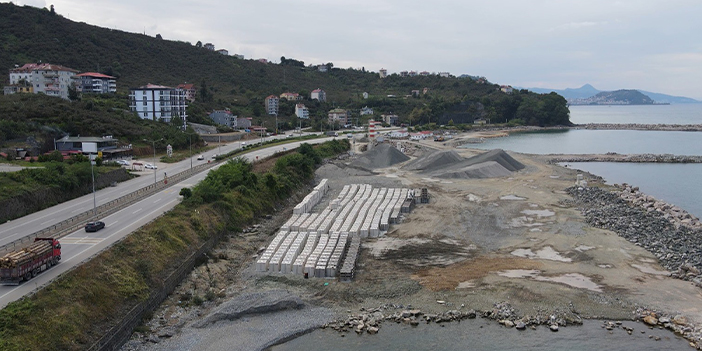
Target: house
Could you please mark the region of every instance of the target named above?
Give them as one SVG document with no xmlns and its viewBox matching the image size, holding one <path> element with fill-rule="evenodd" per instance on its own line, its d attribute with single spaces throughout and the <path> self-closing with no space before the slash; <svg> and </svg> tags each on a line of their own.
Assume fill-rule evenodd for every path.
<svg viewBox="0 0 702 351">
<path fill-rule="evenodd" d="M 309 119 L 309 109 L 303 104 L 296 104 L 295 113 L 295 115 L 299 118 L 305 119 Z"/>
<path fill-rule="evenodd" d="M 268 62 L 268 60 L 264 58 L 259 59 L 257 61 L 261 63 L 267 64 Z"/>
<path fill-rule="evenodd" d="M 9 95 L 17 93 L 33 93 L 33 88 L 32 84 L 28 81 L 24 80 L 20 80 L 17 84 L 4 86 L 4 95 Z"/>
<path fill-rule="evenodd" d="M 215 51 L 215 47 L 214 44 L 210 43 L 207 43 L 203 45 L 204 48 L 211 51 Z"/>
<path fill-rule="evenodd" d="M 415 71 L 411 71 L 407 74 L 411 77 L 413 77 L 417 76 L 417 72 Z"/>
<path fill-rule="evenodd" d="M 344 109 L 336 108 L 337 109 L 330 110 L 328 113 L 328 123 L 331 124 L 337 123 L 340 125 L 344 125 L 348 124 L 349 118 L 348 112 Z"/>
<path fill-rule="evenodd" d="M 426 87 L 424 88 L 423 89 L 423 94 L 427 94 L 429 90 L 429 89 L 430 88 Z"/>
<path fill-rule="evenodd" d="M 280 95 L 280 100 L 284 99 L 288 101 L 298 101 L 302 100 L 302 96 L 297 93 L 293 93 L 287 92 Z"/>
<path fill-rule="evenodd" d="M 244 55 L 238 54 L 233 54 L 233 58 L 234 57 L 238 59 L 242 59 L 243 60 L 245 58 Z"/>
<path fill-rule="evenodd" d="M 388 134 L 389 139 L 390 138 L 397 139 L 407 138 L 409 135 L 408 131 L 406 129 L 404 130 L 393 131 Z"/>
<path fill-rule="evenodd" d="M 362 93 L 363 99 L 368 99 L 369 95 L 367 92 L 364 92 Z"/>
<path fill-rule="evenodd" d="M 373 115 L 374 113 L 373 109 L 368 107 L 367 105 L 360 110 L 360 114 L 361 116 L 366 115 Z"/>
<path fill-rule="evenodd" d="M 42 93 L 49 96 L 54 96 L 68 99 L 68 89 L 74 85 L 73 78 L 79 71 L 59 65 L 47 63 L 27 63 L 21 67 L 17 67 L 9 70 L 10 80 L 10 85 L 15 87 L 3 90 L 12 93 L 27 92 L 36 93 Z M 31 85 L 31 89 L 28 89 L 27 85 Z"/>
<path fill-rule="evenodd" d="M 130 146 L 120 146 L 118 143 L 118 139 L 113 138 L 112 136 L 94 137 L 72 137 L 68 135 L 60 139 L 55 140 L 55 149 L 66 155 L 78 153 L 83 153 L 84 148 L 89 144 L 95 144 L 98 152 L 98 156 L 104 159 L 112 159 L 131 155 L 133 151 Z"/>
<path fill-rule="evenodd" d="M 385 124 L 392 125 L 398 125 L 399 123 L 399 118 L 398 116 L 394 114 L 389 114 L 387 115 L 383 114 L 385 115 L 381 115 L 381 118 Z"/>
<path fill-rule="evenodd" d="M 419 97 L 420 93 L 420 91 L 418 90 L 412 90 L 411 93 L 412 96 L 415 97 Z"/>
<path fill-rule="evenodd" d="M 221 54 L 227 56 L 229 55 L 228 50 L 224 49 L 218 49 L 220 50 L 216 50 L 216 52 Z"/>
<path fill-rule="evenodd" d="M 101 94 L 112 93 L 116 93 L 116 78 L 108 75 L 92 72 L 86 72 L 74 76 L 75 86 L 77 91 L 83 93 L 96 93 Z"/>
<path fill-rule="evenodd" d="M 507 85 L 501 85 L 500 88 L 501 91 L 507 94 L 511 94 L 513 92 L 513 88 L 511 86 Z"/>
<path fill-rule="evenodd" d="M 437 74 L 441 77 L 448 78 L 450 75 L 450 73 L 448 72 L 440 72 Z"/>
<path fill-rule="evenodd" d="M 406 71 L 401 71 L 400 74 L 401 77 L 406 77 L 408 76 L 408 72 Z"/>
<path fill-rule="evenodd" d="M 310 99 L 313 100 L 315 99 L 321 102 L 325 102 L 326 100 L 326 93 L 322 90 L 318 88 L 318 89 L 313 90 L 310 95 Z"/>
<path fill-rule="evenodd" d="M 236 125 L 238 129 L 247 129 L 251 128 L 252 124 L 251 122 L 251 118 L 237 118 L 236 121 Z"/>
<path fill-rule="evenodd" d="M 421 76 L 428 76 L 431 74 L 427 71 L 423 71 L 418 74 Z"/>
<path fill-rule="evenodd" d="M 484 125 L 488 122 L 484 119 L 480 118 L 479 119 L 475 119 L 473 123 L 476 125 Z"/>
<path fill-rule="evenodd" d="M 276 96 L 275 95 L 271 95 L 267 97 L 266 97 L 264 101 L 264 106 L 265 104 L 267 114 L 272 115 L 277 115 L 279 110 L 279 103 L 280 99 Z"/>
<path fill-rule="evenodd" d="M 186 110 L 187 106 L 186 91 L 180 88 L 176 88 L 152 84 L 148 84 L 138 88 L 131 88 L 129 97 L 130 103 L 130 110 L 137 113 L 142 119 L 149 119 L 169 123 L 173 117 L 179 116 L 183 121 L 184 127 L 187 119 Z"/>
<path fill-rule="evenodd" d="M 387 76 L 387 69 L 381 68 L 379 71 L 379 75 L 381 79 L 386 78 Z"/>
<path fill-rule="evenodd" d="M 328 71 L 328 67 L 325 63 L 324 65 L 317 65 L 317 70 L 320 72 L 326 72 Z"/>
<path fill-rule="evenodd" d="M 208 115 L 216 124 L 227 126 L 231 128 L 237 128 L 237 116 L 233 115 L 230 110 L 227 109 L 223 110 L 215 110 Z"/>
<path fill-rule="evenodd" d="M 195 101 L 197 90 L 194 84 L 184 83 L 183 84 L 179 84 L 176 88 L 182 89 L 184 90 L 186 95 L 186 99 L 190 102 L 191 102 Z"/>
</svg>

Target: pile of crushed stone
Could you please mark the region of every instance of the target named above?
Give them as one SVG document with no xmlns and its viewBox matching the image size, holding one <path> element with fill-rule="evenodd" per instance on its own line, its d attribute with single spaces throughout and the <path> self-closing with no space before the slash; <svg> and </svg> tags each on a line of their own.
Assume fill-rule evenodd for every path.
<svg viewBox="0 0 702 351">
<path fill-rule="evenodd" d="M 404 168 L 410 170 L 416 170 L 431 177 L 438 178 L 488 178 L 509 176 L 513 172 L 525 168 L 523 164 L 513 158 L 503 150 L 499 149 L 495 149 L 473 157 L 465 159 L 452 150 L 434 152 L 421 157 L 407 164 Z"/>
<path fill-rule="evenodd" d="M 464 160 L 456 151 L 452 150 L 437 150 L 409 162 L 401 168 L 408 170 L 415 171 L 435 170 Z"/>
<path fill-rule="evenodd" d="M 404 154 L 396 148 L 388 144 L 380 144 L 359 156 L 358 158 L 350 163 L 351 166 L 367 169 L 385 168 L 408 160 L 411 158 Z"/>
</svg>

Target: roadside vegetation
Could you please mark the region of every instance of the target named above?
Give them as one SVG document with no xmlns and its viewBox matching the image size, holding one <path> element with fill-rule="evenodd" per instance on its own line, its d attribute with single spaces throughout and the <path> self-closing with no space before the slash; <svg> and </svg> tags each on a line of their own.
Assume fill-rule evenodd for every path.
<svg viewBox="0 0 702 351">
<path fill-rule="evenodd" d="M 253 165 L 242 158 L 236 158 L 215 170 L 189 192 L 183 192 L 184 200 L 171 211 L 134 233 L 88 262 L 65 274 L 36 294 L 10 304 L 0 312 L 0 349 L 8 351 L 33 350 L 81 350 L 88 347 L 102 336 L 117 321 L 125 317 L 134 306 L 146 300 L 162 288 L 163 279 L 192 252 L 213 236 L 218 237 L 224 234 L 239 235 L 242 228 L 252 224 L 260 217 L 273 211 L 276 205 L 311 182 L 316 168 L 324 158 L 332 157 L 349 149 L 350 145 L 347 140 L 333 140 L 315 147 L 305 143 L 295 152 L 279 155 L 270 169 L 259 173 L 253 171 Z M 197 296 L 198 301 L 206 297 Z"/>
</svg>

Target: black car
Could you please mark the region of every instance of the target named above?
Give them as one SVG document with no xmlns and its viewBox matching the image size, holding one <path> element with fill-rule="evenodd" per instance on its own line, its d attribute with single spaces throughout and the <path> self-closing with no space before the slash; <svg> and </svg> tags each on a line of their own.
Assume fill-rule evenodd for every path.
<svg viewBox="0 0 702 351">
<path fill-rule="evenodd" d="M 99 230 L 104 228 L 105 227 L 105 223 L 101 221 L 96 221 L 94 222 L 90 222 L 85 225 L 85 231 L 88 232 L 96 232 Z"/>
</svg>

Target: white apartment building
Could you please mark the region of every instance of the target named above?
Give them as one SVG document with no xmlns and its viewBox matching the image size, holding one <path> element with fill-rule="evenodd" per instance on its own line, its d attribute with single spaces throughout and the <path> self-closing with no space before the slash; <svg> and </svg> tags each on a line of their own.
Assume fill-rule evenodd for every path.
<svg viewBox="0 0 702 351">
<path fill-rule="evenodd" d="M 78 74 L 74 76 L 75 81 L 76 91 L 84 93 L 96 93 L 100 94 L 111 93 L 116 93 L 116 78 L 108 75 L 92 72 L 87 72 L 85 73 Z"/>
<path fill-rule="evenodd" d="M 23 82 L 31 85 L 33 93 L 42 93 L 49 96 L 54 96 L 68 99 L 68 89 L 74 84 L 72 79 L 79 71 L 58 65 L 46 63 L 28 63 L 21 67 L 14 68 L 9 70 L 10 80 L 10 85 L 17 85 Z"/>
<path fill-rule="evenodd" d="M 279 103 L 280 99 L 276 96 L 275 95 L 271 95 L 267 97 L 266 97 L 264 101 L 264 104 L 266 108 L 267 114 L 272 115 L 277 115 L 279 110 Z"/>
<path fill-rule="evenodd" d="M 310 95 L 310 99 L 313 100 L 315 99 L 321 102 L 327 101 L 326 100 L 326 94 L 323 90 L 319 89 L 316 89 L 312 91 Z"/>
<path fill-rule="evenodd" d="M 184 126 L 187 119 L 186 110 L 187 106 L 186 91 L 182 89 L 157 85 L 150 84 L 138 88 L 130 89 L 130 107 L 131 111 L 135 112 L 143 119 L 149 119 L 169 123 L 173 117 L 178 116 L 183 120 Z"/>
<path fill-rule="evenodd" d="M 299 118 L 305 119 L 309 119 L 309 109 L 303 104 L 296 104 L 295 113 L 295 115 Z"/>
</svg>

